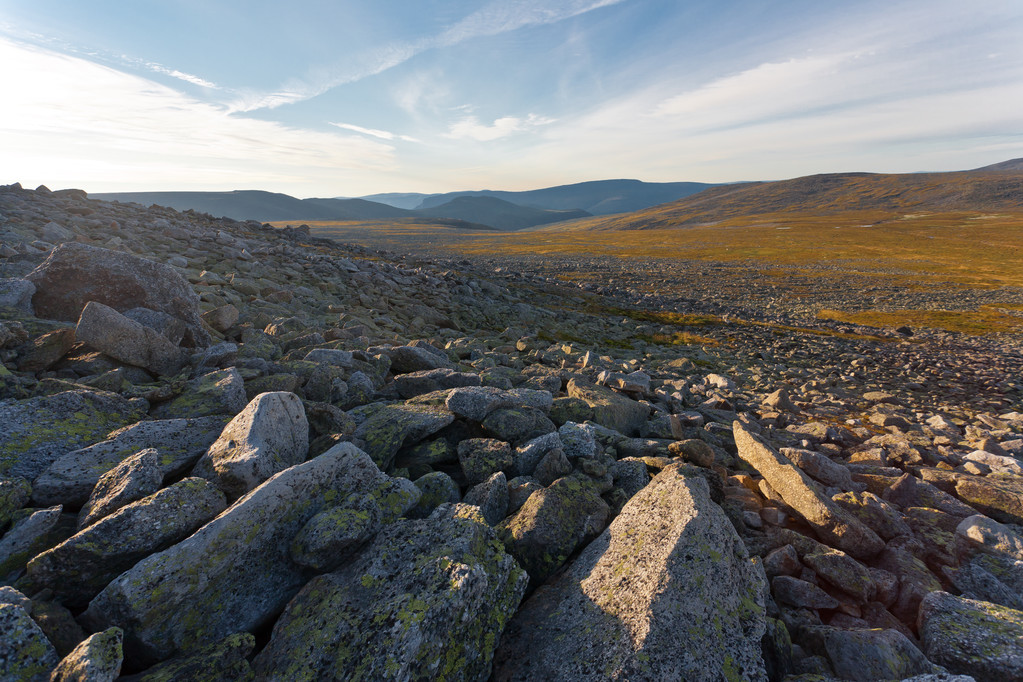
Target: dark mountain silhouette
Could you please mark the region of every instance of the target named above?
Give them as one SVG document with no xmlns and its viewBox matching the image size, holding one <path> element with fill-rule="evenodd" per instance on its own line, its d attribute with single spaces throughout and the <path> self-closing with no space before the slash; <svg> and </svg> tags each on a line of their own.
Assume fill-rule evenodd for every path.
<svg viewBox="0 0 1023 682">
<path fill-rule="evenodd" d="M 487 190 L 455 192 L 425 196 L 418 209 L 426 209 L 439 206 L 455 198 L 464 196 L 493 197 L 517 204 L 539 208 L 561 210 L 580 209 L 595 215 L 603 215 L 629 212 L 672 201 L 694 194 L 714 185 L 694 182 L 651 183 L 635 180 L 618 179 L 586 182 L 520 192 Z"/>
<path fill-rule="evenodd" d="M 442 225 L 466 227 L 465 222 L 487 228 L 512 230 L 589 216 L 587 212 L 579 210 L 554 210 L 526 207 L 491 197 L 461 197 L 423 211 L 412 211 L 362 199 L 342 199 L 322 198 L 300 199 L 284 194 L 251 190 L 224 192 L 137 192 L 92 194 L 99 199 L 162 205 L 182 211 L 191 209 L 218 217 L 226 216 L 238 220 L 278 221 L 355 220 L 379 220 L 417 218 L 429 218 Z"/>
</svg>

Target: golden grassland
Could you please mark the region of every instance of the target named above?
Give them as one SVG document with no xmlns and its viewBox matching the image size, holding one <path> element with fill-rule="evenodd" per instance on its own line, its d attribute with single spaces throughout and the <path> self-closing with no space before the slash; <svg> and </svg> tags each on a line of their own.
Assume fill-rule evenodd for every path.
<svg viewBox="0 0 1023 682">
<path fill-rule="evenodd" d="M 690 225 L 668 229 L 606 229 L 610 221 L 627 221 L 630 216 L 578 220 L 521 232 L 478 232 L 442 227 L 426 222 L 309 222 L 315 234 L 389 249 L 412 244 L 453 254 L 496 256 L 605 256 L 628 260 L 678 259 L 742 263 L 763 273 L 770 282 L 785 285 L 787 279 L 798 273 L 802 282 L 792 282 L 792 297 L 812 299 L 813 291 L 806 288 L 806 275 L 833 285 L 850 274 L 866 275 L 915 290 L 956 287 L 979 289 L 1023 286 L 1023 213 L 927 212 L 894 214 L 876 211 L 858 211 L 826 216 L 789 213 L 763 214 L 724 219 L 709 225 Z M 877 327 L 918 326 L 975 334 L 995 332 L 1023 333 L 1023 319 L 990 307 L 977 310 L 821 311 L 819 318 Z M 647 321 L 689 326 L 697 323 L 653 318 Z M 585 272 L 561 274 L 564 280 L 587 276 Z M 592 229 L 598 221 L 604 229 Z"/>
</svg>

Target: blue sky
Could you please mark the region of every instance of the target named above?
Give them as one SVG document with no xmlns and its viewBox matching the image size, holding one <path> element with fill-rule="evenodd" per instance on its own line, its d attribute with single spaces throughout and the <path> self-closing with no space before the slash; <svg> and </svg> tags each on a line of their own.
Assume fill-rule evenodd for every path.
<svg viewBox="0 0 1023 682">
<path fill-rule="evenodd" d="M 225 1 L 0 0 L 0 183 L 84 188 L 88 191 L 263 189 L 303 196 L 355 196 L 378 192 L 532 188 L 603 178 L 708 182 L 779 178 L 848 170 L 903 172 L 970 168 L 1023 155 L 1023 3 L 1018 0 L 842 0 L 491 0 Z"/>
</svg>

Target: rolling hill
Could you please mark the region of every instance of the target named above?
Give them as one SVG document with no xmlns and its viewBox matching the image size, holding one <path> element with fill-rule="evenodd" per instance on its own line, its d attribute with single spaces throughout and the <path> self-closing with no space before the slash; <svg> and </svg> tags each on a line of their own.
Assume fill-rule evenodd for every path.
<svg viewBox="0 0 1023 682">
<path fill-rule="evenodd" d="M 450 227 L 466 227 L 465 222 L 485 229 L 514 230 L 584 217 L 592 215 L 582 210 L 557 210 L 522 206 L 493 197 L 476 197 L 462 196 L 427 209 L 412 211 L 362 199 L 300 199 L 284 194 L 252 190 L 226 192 L 139 192 L 92 194 L 99 199 L 162 205 L 182 211 L 191 209 L 219 217 L 265 222 L 280 221 L 321 221 L 326 220 L 349 221 L 398 220 L 413 218 L 433 219 L 439 225 Z"/>
<path fill-rule="evenodd" d="M 849 173 L 815 175 L 780 181 L 716 186 L 680 200 L 620 216 L 596 218 L 572 223 L 572 229 L 625 230 L 674 228 L 713 224 L 732 219 L 780 219 L 786 216 L 835 216 L 845 214 L 858 214 L 865 220 L 884 220 L 905 214 L 927 212 L 1023 212 L 1023 172 L 990 171 L 983 170 L 943 173 L 893 174 Z"/>
<path fill-rule="evenodd" d="M 458 197 L 493 197 L 524 206 L 558 210 L 581 209 L 593 215 L 606 215 L 634 211 L 683 198 L 702 191 L 716 185 L 693 182 L 651 183 L 636 180 L 618 179 L 585 182 L 527 191 L 496 191 L 488 190 L 455 192 L 423 196 L 423 200 L 416 208 L 427 209 L 442 205 Z"/>
</svg>

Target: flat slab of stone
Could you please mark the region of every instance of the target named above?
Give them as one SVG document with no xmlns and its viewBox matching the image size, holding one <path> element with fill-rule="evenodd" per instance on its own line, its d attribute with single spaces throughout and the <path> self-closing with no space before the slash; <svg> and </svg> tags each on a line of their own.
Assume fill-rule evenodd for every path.
<svg viewBox="0 0 1023 682">
<path fill-rule="evenodd" d="M 187 360 L 185 352 L 156 330 L 139 323 L 98 302 L 90 301 L 83 309 L 75 331 L 75 338 L 88 346 L 122 362 L 146 369 L 158 375 L 172 376 L 182 369 Z"/>
<path fill-rule="evenodd" d="M 25 400 L 0 401 L 0 424 L 5 425 L 0 431 L 0 476 L 34 479 L 60 457 L 70 452 L 103 440 L 109 433 L 141 419 L 145 414 L 145 403 L 132 402 L 116 394 L 100 391 L 74 390 Z"/>
<path fill-rule="evenodd" d="M 861 560 L 878 554 L 884 547 L 884 542 L 869 528 L 822 493 L 816 483 L 790 461 L 739 422 L 733 422 L 733 432 L 740 459 L 758 471 L 771 486 L 782 498 L 784 502 L 806 520 L 825 543 Z"/>
<path fill-rule="evenodd" d="M 678 465 L 666 468 L 628 503 L 608 529 L 588 546 L 560 577 L 534 594 L 511 620 L 495 658 L 494 681 L 516 680 L 767 680 L 759 642 L 766 631 L 765 604 L 767 585 L 763 569 L 750 558 L 743 543 L 721 509 L 711 501 L 706 480 L 685 477 Z"/>
<path fill-rule="evenodd" d="M 74 505 L 85 503 L 100 477 L 115 467 L 128 457 L 146 448 L 156 448 L 157 462 L 165 478 L 177 476 L 188 470 L 217 438 L 228 421 L 227 416 L 209 416 L 192 419 L 149 420 L 136 423 L 109 433 L 106 439 L 82 449 L 76 449 L 60 457 L 35 479 L 32 491 L 35 504 L 54 504 L 63 503 Z"/>
</svg>

